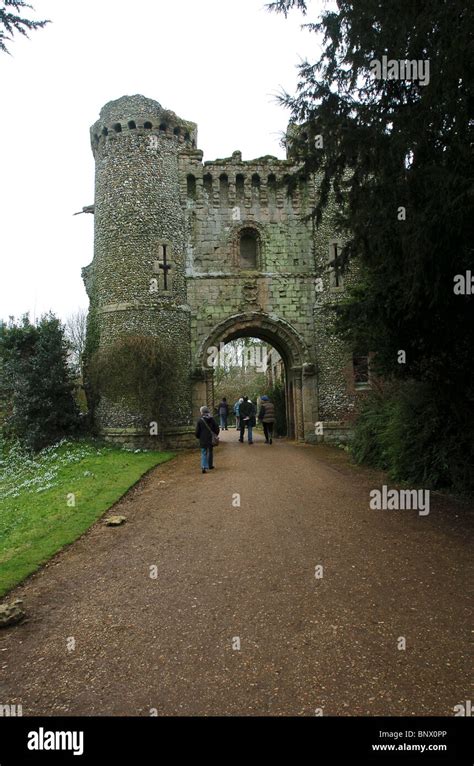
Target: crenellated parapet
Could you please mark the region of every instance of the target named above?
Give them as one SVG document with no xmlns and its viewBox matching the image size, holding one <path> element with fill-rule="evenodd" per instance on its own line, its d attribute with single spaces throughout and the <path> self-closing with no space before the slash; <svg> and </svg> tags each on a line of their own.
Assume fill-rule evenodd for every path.
<svg viewBox="0 0 474 766">
<path fill-rule="evenodd" d="M 156 101 L 137 95 L 123 97 L 107 104 L 102 108 L 99 118 L 90 129 L 91 145 L 94 154 L 110 140 L 119 140 L 129 136 L 155 136 L 159 139 L 174 142 L 183 148 L 194 149 L 197 144 L 197 124 L 181 119 L 173 112 L 164 108 Z"/>
<path fill-rule="evenodd" d="M 202 162 L 202 152 L 184 152 L 180 155 L 180 188 L 182 201 L 187 207 L 206 208 L 232 208 L 239 206 L 249 210 L 253 208 L 276 209 L 290 208 L 299 213 L 305 211 L 315 204 L 315 186 L 314 179 L 302 177 L 295 182 L 294 174 L 297 167 L 292 160 L 281 160 L 270 155 L 244 162 L 239 151 L 234 152 L 231 157 L 217 160 Z"/>
</svg>

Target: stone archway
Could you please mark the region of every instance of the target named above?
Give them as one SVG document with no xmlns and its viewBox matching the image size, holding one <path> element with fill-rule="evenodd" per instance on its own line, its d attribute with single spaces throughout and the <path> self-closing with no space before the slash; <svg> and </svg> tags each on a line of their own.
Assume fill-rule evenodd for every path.
<svg viewBox="0 0 474 766">
<path fill-rule="evenodd" d="M 301 337 L 287 321 L 261 312 L 249 312 L 230 316 L 214 328 L 201 343 L 196 355 L 195 373 L 193 377 L 193 414 L 198 417 L 200 405 L 204 402 L 214 407 L 214 383 L 213 368 L 209 362 L 210 350 L 240 337 L 255 337 L 267 342 L 277 350 L 285 365 L 287 419 L 288 435 L 296 440 L 304 440 L 314 429 L 314 422 L 317 417 L 317 392 L 315 370 L 310 360 L 309 350 Z"/>
</svg>

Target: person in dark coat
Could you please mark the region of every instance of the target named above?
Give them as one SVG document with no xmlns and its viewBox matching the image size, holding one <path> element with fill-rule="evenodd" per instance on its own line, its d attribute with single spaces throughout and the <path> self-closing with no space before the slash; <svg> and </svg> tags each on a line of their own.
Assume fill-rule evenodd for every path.
<svg viewBox="0 0 474 766">
<path fill-rule="evenodd" d="M 240 420 L 240 434 L 239 443 L 244 441 L 245 428 L 247 425 L 248 433 L 248 443 L 253 445 L 253 428 L 256 424 L 256 409 L 254 404 L 249 400 L 247 396 L 244 396 L 239 408 Z"/>
<path fill-rule="evenodd" d="M 227 402 L 226 397 L 223 397 L 218 407 L 218 412 L 220 419 L 220 428 L 223 430 L 228 430 L 227 422 L 228 418 L 229 410 L 229 406 Z"/>
<path fill-rule="evenodd" d="M 274 404 L 270 401 L 268 396 L 265 395 L 261 397 L 261 405 L 258 417 L 259 421 L 262 422 L 265 436 L 265 443 L 272 445 L 273 435 L 273 431 L 275 420 L 276 420 Z"/>
<path fill-rule="evenodd" d="M 199 439 L 201 450 L 201 469 L 203 474 L 214 468 L 213 461 L 213 451 L 212 434 L 219 435 L 219 427 L 212 416 L 207 406 L 202 406 L 200 409 L 201 416 L 196 423 L 195 437 Z"/>
</svg>

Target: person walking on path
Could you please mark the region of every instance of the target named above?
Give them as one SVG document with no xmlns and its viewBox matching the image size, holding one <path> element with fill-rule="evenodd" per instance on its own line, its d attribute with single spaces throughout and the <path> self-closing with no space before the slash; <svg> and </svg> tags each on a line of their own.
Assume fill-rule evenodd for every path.
<svg viewBox="0 0 474 766">
<path fill-rule="evenodd" d="M 253 445 L 253 428 L 256 424 L 256 409 L 253 403 L 249 400 L 247 396 L 244 396 L 239 408 L 240 418 L 240 435 L 239 442 L 244 442 L 245 426 L 247 426 L 248 432 L 248 443 Z"/>
<path fill-rule="evenodd" d="M 240 431 L 240 405 L 243 401 L 243 397 L 240 397 L 235 403 L 233 409 L 236 419 L 236 430 Z"/>
<path fill-rule="evenodd" d="M 219 435 L 219 427 L 212 416 L 207 406 L 202 406 L 200 409 L 201 416 L 198 420 L 196 425 L 195 436 L 200 440 L 201 454 L 201 469 L 203 474 L 214 468 L 213 461 L 213 444 L 214 440 L 213 436 Z"/>
<path fill-rule="evenodd" d="M 220 426 L 221 430 L 228 430 L 227 421 L 228 421 L 229 407 L 227 403 L 226 397 L 223 397 L 218 407 L 218 412 L 220 419 Z"/>
<path fill-rule="evenodd" d="M 271 445 L 273 440 L 273 432 L 274 424 L 276 419 L 275 414 L 275 409 L 274 404 L 270 401 L 268 396 L 264 395 L 261 398 L 261 405 L 258 417 L 259 421 L 262 422 L 265 436 L 265 443 Z"/>
</svg>

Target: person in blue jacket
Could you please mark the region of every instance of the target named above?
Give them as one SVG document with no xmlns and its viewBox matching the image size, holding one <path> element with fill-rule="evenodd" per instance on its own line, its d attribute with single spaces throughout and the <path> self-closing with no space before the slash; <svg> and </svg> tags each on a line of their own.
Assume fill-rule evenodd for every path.
<svg viewBox="0 0 474 766">
<path fill-rule="evenodd" d="M 240 397 L 235 403 L 233 407 L 233 409 L 236 419 L 236 430 L 240 431 L 240 405 L 243 401 L 243 397 Z"/>
</svg>

